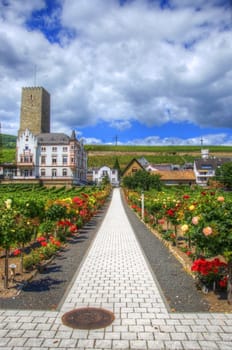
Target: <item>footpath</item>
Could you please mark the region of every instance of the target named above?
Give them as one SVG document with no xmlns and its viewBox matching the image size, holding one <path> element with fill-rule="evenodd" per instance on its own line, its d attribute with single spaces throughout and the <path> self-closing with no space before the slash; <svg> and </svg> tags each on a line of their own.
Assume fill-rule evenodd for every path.
<svg viewBox="0 0 232 350">
<path fill-rule="evenodd" d="M 0 310 L 0 349 L 9 350 L 64 350 L 77 349 L 81 350 L 130 349 L 144 350 L 148 349 L 185 350 L 212 349 L 232 350 L 232 314 L 220 314 L 204 312 L 171 312 L 153 272 L 129 222 L 121 200 L 119 189 L 115 189 L 108 211 L 101 225 L 94 241 L 76 274 L 72 284 L 60 303 L 59 311 L 27 310 Z M 93 307 L 110 311 L 114 316 L 114 321 L 104 328 L 94 329 L 75 329 L 63 324 L 64 316 L 74 309 Z"/>
</svg>

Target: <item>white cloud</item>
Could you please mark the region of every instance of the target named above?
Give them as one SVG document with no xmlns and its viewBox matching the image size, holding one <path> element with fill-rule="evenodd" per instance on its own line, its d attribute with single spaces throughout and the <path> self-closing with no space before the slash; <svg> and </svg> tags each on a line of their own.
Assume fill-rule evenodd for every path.
<svg viewBox="0 0 232 350">
<path fill-rule="evenodd" d="M 135 139 L 130 141 L 129 144 L 134 145 L 146 145 L 150 146 L 155 145 L 199 145 L 203 144 L 203 146 L 216 145 L 231 145 L 232 141 L 232 138 L 228 139 L 227 134 L 222 133 L 220 134 L 213 134 L 203 135 L 202 137 L 182 138 L 173 137 L 161 138 L 158 136 L 151 136 L 141 139 Z"/>
<path fill-rule="evenodd" d="M 17 133 L 18 127 L 21 87 L 33 85 L 35 78 L 33 71 L 36 64 L 37 70 L 36 79 L 37 85 L 42 85 L 51 93 L 52 117 L 53 129 L 59 131 L 77 129 L 84 126 L 95 125 L 100 121 L 105 121 L 120 131 L 130 127 L 134 120 L 149 126 L 163 124 L 169 121 L 185 121 L 203 127 L 232 127 L 232 49 L 230 13 L 219 1 L 208 1 L 172 0 L 169 8 L 161 10 L 156 2 L 145 0 L 126 1 L 124 6 L 119 6 L 119 0 L 59 0 L 61 8 L 55 8 L 51 15 L 40 13 L 45 27 L 29 28 L 27 23 L 32 22 L 31 16 L 32 11 L 44 9 L 45 1 L 8 1 L 9 6 L 4 5 L 5 1 L 0 0 L 0 57 L 1 69 L 0 76 L 2 83 L 0 89 L 0 118 L 4 132 Z M 55 27 L 57 31 L 56 36 L 61 41 L 52 43 L 51 32 Z M 5 86 L 10 90 L 10 94 L 6 91 Z M 40 17 L 34 22 L 39 23 Z"/>
</svg>

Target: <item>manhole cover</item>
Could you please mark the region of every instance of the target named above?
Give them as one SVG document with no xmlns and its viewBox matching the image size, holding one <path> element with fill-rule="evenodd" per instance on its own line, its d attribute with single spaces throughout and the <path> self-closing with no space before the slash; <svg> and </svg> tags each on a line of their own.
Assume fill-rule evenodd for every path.
<svg viewBox="0 0 232 350">
<path fill-rule="evenodd" d="M 87 308 L 82 308 L 76 309 L 66 313 L 62 316 L 62 320 L 63 324 L 69 327 L 76 329 L 87 329 L 85 330 L 104 328 L 108 326 L 113 322 L 115 318 L 113 313 L 107 310 L 101 309 L 103 308 L 85 307 Z"/>
</svg>

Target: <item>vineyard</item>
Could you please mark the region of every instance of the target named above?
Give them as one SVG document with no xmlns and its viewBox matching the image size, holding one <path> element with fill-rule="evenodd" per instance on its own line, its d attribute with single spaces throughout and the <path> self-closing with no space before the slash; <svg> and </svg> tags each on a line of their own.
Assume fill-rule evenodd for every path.
<svg viewBox="0 0 232 350">
<path fill-rule="evenodd" d="M 17 277 L 22 282 L 26 272 L 38 269 L 60 249 L 69 237 L 74 235 L 78 237 L 80 228 L 91 219 L 105 202 L 110 192 L 110 188 L 82 187 L 68 189 L 64 188 L 52 188 L 48 189 L 38 185 L 26 185 L 0 185 L 0 192 L 0 272 L 2 276 L 1 280 L 3 284 L 0 289 L 0 294 L 12 284 L 17 287 Z"/>
</svg>

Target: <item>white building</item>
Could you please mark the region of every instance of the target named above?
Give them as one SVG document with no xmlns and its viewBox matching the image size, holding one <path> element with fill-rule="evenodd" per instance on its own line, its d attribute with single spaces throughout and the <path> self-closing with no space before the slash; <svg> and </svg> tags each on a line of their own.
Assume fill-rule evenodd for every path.
<svg viewBox="0 0 232 350">
<path fill-rule="evenodd" d="M 19 135 L 17 139 L 16 159 L 16 168 L 15 173 L 11 175 L 13 179 L 32 179 L 34 178 L 42 180 L 59 180 L 66 181 L 71 180 L 73 184 L 76 184 L 86 182 L 87 166 L 87 157 L 82 141 L 77 140 L 74 130 L 70 137 L 63 133 L 42 133 L 35 135 L 28 129 L 27 129 Z"/>
<path fill-rule="evenodd" d="M 196 180 L 196 184 L 204 187 L 208 185 L 210 179 L 212 179 L 215 175 L 216 169 L 226 162 L 230 162 L 232 160 L 229 158 L 222 158 L 210 157 L 209 155 L 209 151 L 206 149 L 202 149 L 201 154 L 201 158 L 194 161 L 194 165 L 193 169 L 195 176 Z"/>
<path fill-rule="evenodd" d="M 112 186 L 118 186 L 119 184 L 119 177 L 118 170 L 116 169 L 111 169 L 110 167 L 106 166 L 101 166 L 103 167 L 93 169 L 93 176 L 92 181 L 97 184 L 100 184 L 104 178 L 108 178 Z"/>
</svg>

